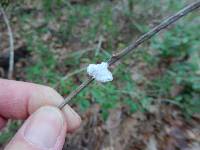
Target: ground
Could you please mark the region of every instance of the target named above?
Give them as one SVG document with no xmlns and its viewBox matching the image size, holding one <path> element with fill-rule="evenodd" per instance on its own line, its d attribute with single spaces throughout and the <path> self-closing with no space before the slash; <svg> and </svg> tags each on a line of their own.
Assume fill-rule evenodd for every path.
<svg viewBox="0 0 200 150">
<path fill-rule="evenodd" d="M 200 60 L 199 31 L 200 24 L 199 9 L 166 29 L 119 62 L 111 68 L 114 76 L 114 81 L 106 84 L 102 84 L 95 82 L 79 94 L 70 104 L 81 115 L 83 122 L 81 127 L 76 133 L 67 136 L 64 149 L 77 150 L 175 150 L 196 150 L 200 149 L 200 128 L 199 130 L 200 117 L 199 113 L 200 107 Z M 15 44 L 15 66 L 14 79 L 43 84 L 53 87 L 65 97 L 83 81 L 87 78 L 85 67 L 89 64 L 108 60 L 112 54 L 126 47 L 131 42 L 170 15 L 176 12 L 184 6 L 192 2 L 188 0 L 172 1 L 174 0 L 150 0 L 147 5 L 145 0 L 88 0 L 50 1 L 46 0 L 42 1 L 36 0 L 33 2 L 28 0 L 24 2 L 17 1 L 12 3 L 5 9 L 11 24 L 14 36 Z M 6 27 L 1 15 L 0 18 L 0 31 L 1 35 L 0 56 L 0 77 L 7 78 L 7 73 L 9 57 L 8 46 L 8 37 Z M 0 135 L 0 143 L 2 147 L 6 144 L 20 126 L 20 121 L 9 122 L 8 126 Z"/>
</svg>

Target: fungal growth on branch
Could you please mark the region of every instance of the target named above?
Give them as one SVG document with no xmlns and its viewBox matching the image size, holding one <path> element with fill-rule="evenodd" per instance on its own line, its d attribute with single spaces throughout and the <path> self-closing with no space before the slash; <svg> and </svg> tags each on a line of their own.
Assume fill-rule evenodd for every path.
<svg viewBox="0 0 200 150">
<path fill-rule="evenodd" d="M 102 64 L 91 64 L 87 67 L 87 71 L 88 75 L 92 77 L 97 81 L 102 82 L 102 83 L 112 81 L 113 79 L 112 73 L 108 70 L 108 63 L 104 62 L 100 63 Z"/>
</svg>

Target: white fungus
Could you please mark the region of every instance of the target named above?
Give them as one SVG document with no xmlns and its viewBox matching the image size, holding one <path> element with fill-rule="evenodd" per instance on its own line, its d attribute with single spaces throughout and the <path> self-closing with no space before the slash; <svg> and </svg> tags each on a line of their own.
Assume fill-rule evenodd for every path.
<svg viewBox="0 0 200 150">
<path fill-rule="evenodd" d="M 90 64 L 87 68 L 87 72 L 89 75 L 90 76 L 91 76 L 96 80 L 100 82 L 108 82 L 113 80 L 113 78 L 112 74 L 108 69 L 108 63 L 104 62 L 100 63 L 102 64 Z"/>
</svg>

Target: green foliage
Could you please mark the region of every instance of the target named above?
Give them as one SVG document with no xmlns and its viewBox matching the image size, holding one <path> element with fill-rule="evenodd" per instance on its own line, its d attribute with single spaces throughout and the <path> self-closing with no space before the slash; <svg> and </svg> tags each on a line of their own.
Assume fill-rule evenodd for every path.
<svg viewBox="0 0 200 150">
<path fill-rule="evenodd" d="M 45 12 L 49 12 L 48 13 L 52 11 L 53 9 L 54 8 L 62 6 L 63 3 L 64 5 L 64 0 L 44 0 L 42 1 L 43 5 L 43 8 L 47 11 Z"/>
<path fill-rule="evenodd" d="M 79 4 L 72 5 L 67 1 L 62 0 L 56 1 L 50 1 L 44 0 L 42 3 L 46 16 L 44 20 L 47 24 L 53 20 L 55 24 L 59 24 L 59 29 L 55 31 L 56 40 L 47 42 L 44 42 L 41 37 L 49 32 L 47 28 L 38 29 L 24 32 L 23 35 L 27 37 L 26 42 L 30 51 L 35 57 L 31 60 L 32 65 L 26 68 L 27 74 L 27 80 L 53 86 L 58 84 L 57 88 L 62 95 L 66 96 L 82 82 L 86 77 L 85 72 L 81 72 L 70 77 L 62 81 L 62 77 L 85 66 L 90 63 L 94 63 L 102 61 L 106 61 L 115 50 L 124 48 L 137 34 L 148 31 L 151 18 L 155 18 L 155 11 L 159 11 L 161 15 L 160 17 L 168 12 L 173 12 L 179 9 L 186 2 L 183 0 L 177 4 L 175 1 L 169 0 L 165 2 L 165 7 L 160 8 L 161 1 L 158 2 L 153 0 L 147 6 L 145 0 L 140 1 L 134 0 L 116 2 L 104 1 L 93 1 L 86 4 Z M 162 99 L 170 99 L 176 102 L 187 114 L 191 114 L 196 111 L 199 104 L 199 67 L 200 62 L 198 42 L 200 37 L 198 31 L 199 27 L 198 20 L 200 18 L 195 19 L 198 14 L 194 13 L 174 26 L 158 36 L 148 43 L 139 48 L 139 51 L 126 57 L 112 72 L 114 73 L 114 82 L 106 84 L 99 84 L 95 82 L 79 94 L 72 102 L 85 112 L 92 104 L 96 103 L 101 106 L 102 117 L 106 119 L 109 113 L 109 110 L 118 107 L 127 106 L 130 112 L 143 111 L 148 111 L 152 101 L 156 101 Z M 73 50 L 65 53 L 68 57 L 60 62 L 59 57 L 54 52 L 55 50 L 50 45 L 58 44 Z M 140 81 L 132 80 L 131 64 L 135 63 L 139 66 L 140 63 L 145 64 L 146 68 L 141 68 Z M 21 17 L 22 24 L 28 24 L 29 20 L 34 18 L 34 14 L 23 14 Z M 170 93 L 172 88 L 177 85 L 183 87 L 182 91 L 173 97 Z M 152 80 L 146 73 L 151 72 L 156 69 L 165 70 L 155 75 Z M 100 36 L 104 37 L 100 52 L 96 55 L 98 40 Z M 78 45 L 80 42 L 79 51 L 72 51 L 77 49 L 71 48 L 70 45 Z M 83 47 L 91 47 L 95 47 L 91 50 L 80 49 Z M 62 20 L 59 18 L 64 15 L 66 19 Z M 62 73 L 62 69 L 67 70 Z M 144 9 L 148 11 L 144 13 Z"/>
<path fill-rule="evenodd" d="M 10 1 L 11 0 L 1 0 L 0 2 L 0 6 L 5 7 L 7 7 L 9 5 Z"/>
<path fill-rule="evenodd" d="M 9 141 L 14 135 L 17 131 L 21 123 L 18 121 L 14 121 L 10 123 L 8 129 L 4 131 L 0 134 L 0 144 L 3 144 Z"/>
<path fill-rule="evenodd" d="M 135 86 L 134 83 L 130 83 L 130 74 L 128 74 L 128 71 L 124 68 L 125 67 L 121 65 L 118 67 L 118 71 L 119 71 L 116 75 L 116 76 L 119 80 L 123 80 L 123 82 L 119 82 L 115 84 L 111 83 L 104 84 L 96 83 L 92 85 L 79 94 L 75 100 L 75 102 L 73 103 L 79 104 L 80 107 L 82 111 L 83 111 L 87 110 L 90 106 L 90 105 L 94 103 L 98 103 L 101 107 L 102 108 L 101 112 L 104 119 L 106 119 L 109 113 L 109 110 L 112 109 L 119 107 L 122 103 L 123 106 L 123 103 L 129 103 L 130 105 L 130 111 L 134 110 L 137 111 L 138 109 L 137 104 L 132 100 L 131 99 L 130 94 L 135 91 L 131 91 L 133 90 Z M 87 99 L 86 99 L 82 97 L 87 97 Z M 119 83 L 121 85 L 116 85 Z M 124 75 L 127 77 L 123 77 Z M 119 88 L 123 88 L 123 92 L 122 89 Z M 123 69 L 120 68 L 123 67 Z M 129 75 L 125 75 L 126 74 L 127 74 Z M 128 100 L 123 100 L 126 99 Z"/>
<path fill-rule="evenodd" d="M 78 71 L 90 63 L 95 63 L 108 60 L 112 53 L 124 48 L 134 39 L 150 29 L 150 24 L 168 16 L 165 14 L 172 14 L 184 6 L 190 0 L 182 0 L 178 1 L 170 0 L 163 1 L 155 0 L 149 0 L 147 5 L 147 0 L 121 0 L 117 1 L 99 0 L 91 0 L 86 3 L 78 3 L 73 5 L 67 0 L 36 0 L 40 7 L 38 12 L 30 11 L 29 13 L 21 12 L 19 17 L 17 13 L 15 17 L 19 19 L 22 27 L 17 31 L 25 41 L 29 51 L 32 55 L 29 66 L 25 68 L 27 81 L 30 81 L 55 87 L 63 96 L 66 96 L 72 91 L 82 82 L 86 79 L 86 72 Z M 176 23 L 171 27 L 153 38 L 150 42 L 145 43 L 134 53 L 123 59 L 112 71 L 114 75 L 114 81 L 110 83 L 102 84 L 95 82 L 81 92 L 72 102 L 75 105 L 83 112 L 87 110 L 91 105 L 96 104 L 100 105 L 100 113 L 105 121 L 109 115 L 109 110 L 125 106 L 131 114 L 140 111 L 144 112 L 149 110 L 153 102 L 157 103 L 165 99 L 181 108 L 186 116 L 190 116 L 195 113 L 200 113 L 200 48 L 199 44 L 200 38 L 199 32 L 200 26 L 199 22 L 200 20 L 198 12 L 193 13 Z M 19 123 L 13 122 L 6 131 L 0 135 L 0 144 L 7 142 L 14 134 L 19 127 Z M 47 25 L 34 29 L 31 25 L 41 19 Z M 65 59 L 60 58 L 63 54 L 57 54 L 54 50 L 66 48 Z M 98 54 L 96 54 L 99 37 L 104 37 Z M 50 22 L 54 26 L 60 25 L 55 31 L 49 31 L 49 26 Z M 43 41 L 43 36 L 50 33 L 53 38 L 47 41 Z M 80 72 L 69 77 L 65 80 L 63 77 L 75 71 Z M 2 0 L 0 2 L 4 6 L 8 6 L 8 1 Z M 178 86 L 181 90 L 175 94 L 171 94 Z M 133 73 L 138 73 L 138 79 L 133 78 Z M 42 18 L 35 17 L 42 12 Z M 89 46 L 91 50 L 83 49 Z M 18 4 L 23 5 L 20 0 Z M 151 72 L 156 72 L 152 76 Z M 57 49 L 55 45 L 59 45 Z M 134 69 L 138 67 L 138 71 Z"/>
<path fill-rule="evenodd" d="M 200 94 L 199 86 L 200 80 L 200 73 L 199 75 L 200 67 L 200 58 L 199 47 L 198 43 L 200 39 L 198 32 L 195 32 L 200 28 L 200 24 L 189 23 L 185 27 L 185 22 L 178 24 L 175 28 L 168 32 L 164 33 L 163 38 L 155 38 L 152 43 L 152 47 L 157 50 L 160 57 L 160 59 L 170 59 L 175 61 L 171 64 L 167 64 L 169 67 L 166 73 L 158 80 L 156 78 L 152 88 L 159 89 L 161 90 L 162 96 L 166 97 L 170 97 L 169 94 L 171 88 L 173 87 L 174 83 L 182 87 L 183 89 L 179 94 L 174 97 L 170 98 L 177 101 L 182 108 L 185 113 L 190 115 L 194 113 L 200 112 L 198 108 L 200 108 L 200 102 L 199 104 Z"/>
<path fill-rule="evenodd" d="M 32 67 L 26 68 L 27 76 L 28 80 L 35 81 L 33 82 L 41 83 L 44 81 L 45 81 L 51 84 L 55 84 L 57 81 L 58 74 L 55 70 L 57 64 L 56 59 L 54 54 L 45 43 L 41 42 L 43 41 L 39 39 L 36 39 L 37 36 L 40 36 L 43 31 L 39 31 L 39 33 L 30 33 L 33 35 L 28 37 L 26 42 L 28 43 L 28 50 L 30 51 L 34 51 L 34 55 L 36 56 L 37 62 L 36 64 L 33 59 L 33 63 L 34 63 Z"/>
</svg>

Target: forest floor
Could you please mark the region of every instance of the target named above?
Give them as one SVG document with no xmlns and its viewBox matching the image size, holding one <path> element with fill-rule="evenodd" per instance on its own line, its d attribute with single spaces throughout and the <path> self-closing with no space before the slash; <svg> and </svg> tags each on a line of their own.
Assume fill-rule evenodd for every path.
<svg viewBox="0 0 200 150">
<path fill-rule="evenodd" d="M 146 43 L 127 59 L 123 60 L 112 68 L 116 79 L 113 84 L 103 85 L 95 83 L 81 94 L 71 105 L 81 116 L 83 121 L 80 129 L 73 134 L 67 136 L 64 149 L 77 150 L 200 150 L 200 117 L 199 113 L 200 87 L 200 83 L 199 79 L 200 73 L 200 46 L 197 44 L 200 39 L 199 33 L 196 33 L 199 26 L 200 19 L 198 16 L 199 11 L 178 24 L 168 28 L 166 34 L 162 32 L 159 36 L 151 41 Z M 169 12 L 169 6 L 163 5 L 171 0 L 161 1 L 158 4 L 152 1 L 151 5 L 145 7 L 145 2 L 121 1 L 101 1 L 96 2 L 84 0 L 72 0 L 60 6 L 50 4 L 45 1 L 43 5 L 37 1 L 35 3 L 28 1 L 22 5 L 16 4 L 16 6 L 6 9 L 11 25 L 13 31 L 15 43 L 15 64 L 14 79 L 48 85 L 53 87 L 57 90 L 64 96 L 68 95 L 72 89 L 76 88 L 86 77 L 84 69 L 88 63 L 95 62 L 99 62 L 105 60 L 111 56 L 112 50 L 119 50 L 125 47 L 130 42 L 156 24 L 166 16 L 178 10 L 188 2 L 187 0 L 182 0 L 180 6 L 174 3 Z M 9 57 L 9 48 L 7 29 L 0 14 L 0 31 L 1 35 L 0 52 L 0 77 L 7 78 Z M 9 122 L 9 126 L 0 134 L 0 150 L 6 144 L 20 126 L 20 121 Z M 197 69 L 189 68 L 191 64 L 199 66 Z M 184 26 L 189 20 L 192 25 Z M 144 13 L 143 9 L 148 9 L 148 13 Z M 187 49 L 198 49 L 191 52 Z M 193 21 L 190 20 L 196 17 Z"/>
</svg>

